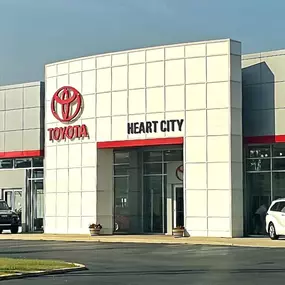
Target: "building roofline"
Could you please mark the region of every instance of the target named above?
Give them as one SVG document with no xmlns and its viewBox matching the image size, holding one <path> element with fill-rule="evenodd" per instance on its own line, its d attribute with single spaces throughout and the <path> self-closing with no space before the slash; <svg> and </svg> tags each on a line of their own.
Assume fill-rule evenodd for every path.
<svg viewBox="0 0 285 285">
<path fill-rule="evenodd" d="M 249 54 L 243 54 L 242 57 L 243 60 L 259 58 L 268 57 L 283 55 L 285 54 L 285 49 L 277 49 L 279 50 L 274 50 L 262 52 Z"/>
<path fill-rule="evenodd" d="M 55 62 L 49 63 L 48 63 L 44 66 L 46 67 L 57 64 L 67 63 L 71 61 L 78 60 L 82 60 L 97 57 L 112 55 L 122 54 L 132 52 L 137 52 L 145 50 L 152 50 L 164 48 L 169 47 L 176 47 L 188 45 L 194 45 L 211 43 L 215 43 L 229 41 L 234 42 L 241 43 L 240 41 L 234 40 L 230 38 L 223 38 L 225 39 L 207 40 L 201 41 L 185 42 L 179 43 L 169 44 L 154 46 L 145 47 L 129 49 L 125 49 L 120 51 L 109 52 L 91 55 L 89 56 L 84 56 L 76 58 L 73 58 Z"/>
<path fill-rule="evenodd" d="M 20 88 L 36 86 L 40 86 L 45 83 L 43 82 L 45 81 L 36 81 L 34 82 L 20 83 L 16 84 L 12 84 L 0 86 L 0 90 L 6 90 Z"/>
</svg>

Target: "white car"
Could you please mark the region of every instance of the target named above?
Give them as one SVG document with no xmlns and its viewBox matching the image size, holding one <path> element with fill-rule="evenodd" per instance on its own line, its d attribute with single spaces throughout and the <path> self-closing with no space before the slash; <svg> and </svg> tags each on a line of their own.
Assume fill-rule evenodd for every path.
<svg viewBox="0 0 285 285">
<path fill-rule="evenodd" d="M 272 240 L 275 240 L 279 238 L 279 236 L 285 235 L 285 198 L 280 198 L 280 199 L 272 201 L 272 202 L 267 212 L 266 217 L 266 230 Z"/>
</svg>

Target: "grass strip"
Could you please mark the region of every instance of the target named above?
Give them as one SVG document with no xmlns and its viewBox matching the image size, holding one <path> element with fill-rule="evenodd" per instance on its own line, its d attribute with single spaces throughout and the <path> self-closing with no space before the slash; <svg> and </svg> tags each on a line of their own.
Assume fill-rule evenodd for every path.
<svg viewBox="0 0 285 285">
<path fill-rule="evenodd" d="M 57 269 L 70 268 L 76 267 L 76 265 L 74 264 L 61 261 L 53 260 L 48 260 L 28 259 L 24 259 L 4 258 L 0 258 L 0 275 L 6 275 L 16 273 L 24 273 L 38 271 L 44 271 Z"/>
</svg>

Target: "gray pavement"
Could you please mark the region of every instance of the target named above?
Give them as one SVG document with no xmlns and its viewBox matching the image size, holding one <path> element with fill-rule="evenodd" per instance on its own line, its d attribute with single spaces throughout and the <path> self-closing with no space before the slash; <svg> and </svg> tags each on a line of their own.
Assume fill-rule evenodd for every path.
<svg viewBox="0 0 285 285">
<path fill-rule="evenodd" d="M 0 246 L 1 250 L 0 257 L 14 257 L 56 259 L 87 264 L 88 271 L 70 273 L 62 275 L 47 276 L 25 279 L 0 281 L 4 284 L 11 285 L 18 284 L 23 285 L 46 284 L 50 285 L 67 284 L 95 284 L 138 285 L 145 284 L 149 285 L 170 284 L 217 285 L 256 284 L 261 285 L 270 283 L 283 284 L 285 279 L 285 249 L 270 248 L 236 247 L 200 245 L 182 245 L 119 243 L 101 243 L 34 241 L 0 240 Z"/>
</svg>

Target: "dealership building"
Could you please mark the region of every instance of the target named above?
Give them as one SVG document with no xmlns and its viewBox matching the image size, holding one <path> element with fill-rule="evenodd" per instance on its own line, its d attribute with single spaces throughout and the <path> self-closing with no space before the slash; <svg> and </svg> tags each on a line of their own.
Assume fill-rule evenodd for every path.
<svg viewBox="0 0 285 285">
<path fill-rule="evenodd" d="M 246 55 L 241 55 L 241 42 L 228 39 L 153 47 L 92 56 L 49 64 L 45 66 L 45 81 L 0 87 L 0 194 L 14 210 L 21 212 L 22 232 L 42 231 L 54 234 L 88 234 L 90 223 L 99 223 L 103 226 L 102 234 L 172 234 L 173 227 L 184 226 L 186 236 L 235 237 L 257 234 L 253 219 L 255 211 L 263 204 L 267 206 L 274 199 L 285 196 L 285 96 L 285 50 Z"/>
</svg>

